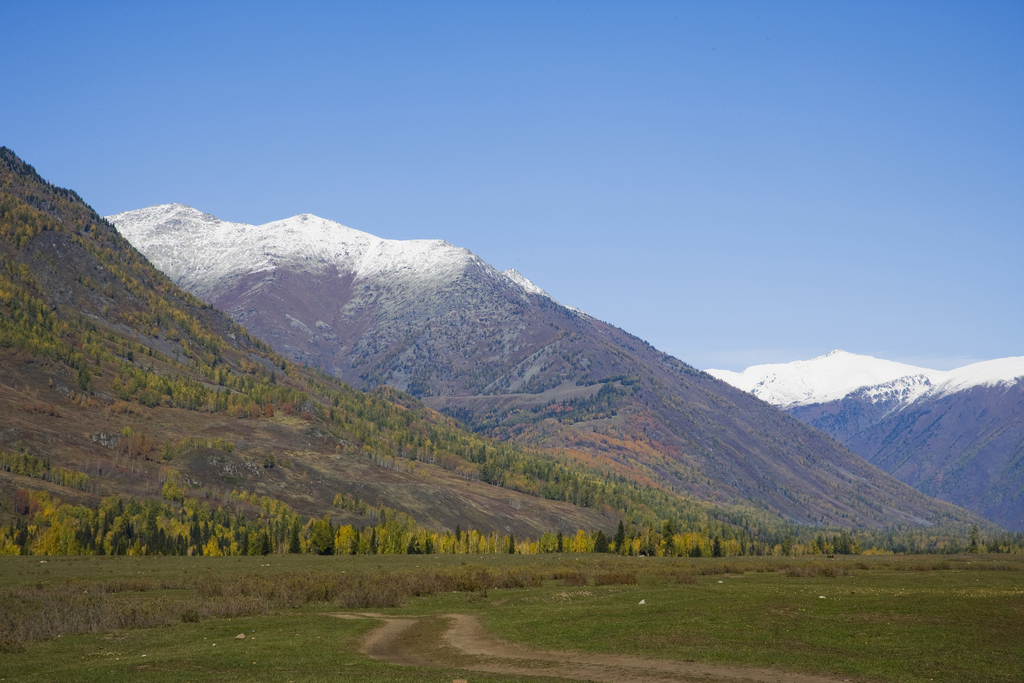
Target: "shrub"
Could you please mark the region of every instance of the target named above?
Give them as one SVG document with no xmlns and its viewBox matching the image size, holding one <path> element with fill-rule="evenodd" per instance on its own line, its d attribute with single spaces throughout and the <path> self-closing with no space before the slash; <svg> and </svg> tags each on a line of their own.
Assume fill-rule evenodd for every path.
<svg viewBox="0 0 1024 683">
<path fill-rule="evenodd" d="M 595 586 L 620 585 L 636 585 L 638 582 L 636 572 L 611 571 L 598 574 L 595 578 Z"/>
<path fill-rule="evenodd" d="M 563 585 L 568 586 L 587 586 L 588 582 L 588 578 L 585 573 L 576 571 L 571 571 L 567 572 L 562 572 L 561 579 Z"/>
<path fill-rule="evenodd" d="M 781 572 L 784 576 L 791 577 L 817 577 L 821 576 L 830 577 L 836 577 L 846 575 L 843 570 L 833 565 L 825 565 L 817 563 L 813 563 L 808 565 L 794 565 L 783 568 Z"/>
<path fill-rule="evenodd" d="M 733 565 L 725 563 L 717 563 L 715 564 L 701 565 L 697 567 L 697 573 L 704 575 L 710 575 L 733 574 L 742 575 L 746 569 L 740 565 Z"/>
</svg>

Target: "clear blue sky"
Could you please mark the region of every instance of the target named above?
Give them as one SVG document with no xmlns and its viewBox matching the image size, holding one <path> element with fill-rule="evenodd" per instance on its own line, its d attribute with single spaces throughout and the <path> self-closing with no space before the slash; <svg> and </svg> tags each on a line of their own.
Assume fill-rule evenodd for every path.
<svg viewBox="0 0 1024 683">
<path fill-rule="evenodd" d="M 479 2 L 456 3 L 0 2 L 0 140 L 58 185 L 75 189 L 103 215 L 165 202 L 183 202 L 227 220 L 260 223 L 308 211 L 387 238 L 439 238 L 467 247 L 501 269 L 515 267 L 560 300 L 626 329 L 694 365 L 729 369 L 815 356 L 836 348 L 941 368 L 1024 353 L 1024 3 L 1020 2 L 812 2 L 803 3 Z"/>
</svg>

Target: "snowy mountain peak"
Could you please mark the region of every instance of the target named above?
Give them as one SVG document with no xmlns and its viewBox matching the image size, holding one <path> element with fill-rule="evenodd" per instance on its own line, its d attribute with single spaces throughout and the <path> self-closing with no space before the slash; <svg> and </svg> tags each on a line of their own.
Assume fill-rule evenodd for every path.
<svg viewBox="0 0 1024 683">
<path fill-rule="evenodd" d="M 913 375 L 929 371 L 917 367 L 850 353 L 840 350 L 836 350 L 810 360 L 779 364 L 771 364 L 752 366 L 740 373 L 711 369 L 709 373 L 770 403 L 784 407 L 822 402 L 839 398 L 861 387 L 885 383 L 907 375 Z"/>
<path fill-rule="evenodd" d="M 135 247 L 177 284 L 203 298 L 253 274 L 280 270 L 317 276 L 331 270 L 356 282 L 404 288 L 409 299 L 451 285 L 471 271 L 490 282 L 508 288 L 524 297 L 539 296 L 561 305 L 541 288 L 513 268 L 501 273 L 468 250 L 437 239 L 389 240 L 307 213 L 259 225 L 229 222 L 182 204 L 162 204 L 107 217 Z"/>
<path fill-rule="evenodd" d="M 869 394 L 874 402 L 897 400 L 897 405 L 906 405 L 925 395 L 938 396 L 980 385 L 1013 384 L 1024 377 L 1024 356 L 981 362 L 950 371 L 940 371 L 836 350 L 807 361 L 752 366 L 741 372 L 710 369 L 710 374 L 766 401 L 784 408 L 821 403 L 838 400 L 856 391 Z"/>
<path fill-rule="evenodd" d="M 107 217 L 129 241 L 177 283 L 200 294 L 224 279 L 284 267 L 315 273 L 333 265 L 340 271 L 353 274 L 356 280 L 385 275 L 398 280 L 413 278 L 452 281 L 473 265 L 497 272 L 471 252 L 440 240 L 387 240 L 308 213 L 256 226 L 224 221 L 193 208 L 179 204 L 166 204 L 114 215 Z"/>
</svg>

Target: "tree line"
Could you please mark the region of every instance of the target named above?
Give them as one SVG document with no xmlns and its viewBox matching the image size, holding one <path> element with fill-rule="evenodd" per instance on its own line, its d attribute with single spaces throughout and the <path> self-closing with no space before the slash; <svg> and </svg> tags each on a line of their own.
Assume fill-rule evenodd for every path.
<svg viewBox="0 0 1024 683">
<path fill-rule="evenodd" d="M 330 516 L 303 519 L 284 502 L 250 492 L 232 491 L 228 507 L 184 495 L 174 477 L 167 478 L 163 490 L 164 500 L 105 497 L 95 509 L 68 504 L 44 491 L 17 490 L 4 504 L 18 517 L 13 524 L 0 528 L 0 555 L 186 555 L 225 556 L 300 553 L 323 555 L 612 553 L 631 556 L 714 557 L 878 553 L 895 552 L 873 545 L 865 550 L 862 544 L 885 537 L 872 537 L 870 533 L 819 533 L 804 541 L 787 537 L 776 543 L 749 541 L 706 528 L 683 529 L 671 518 L 658 525 L 634 525 L 622 520 L 612 535 L 601 530 L 547 531 L 535 539 L 473 528 L 437 531 L 420 525 L 409 514 L 386 506 L 372 507 L 354 497 L 336 496 L 336 506 L 360 511 L 367 524 L 334 524 Z M 1001 552 L 1024 553 L 1024 534 L 1009 534 L 1001 538 L 981 539 L 974 529 L 970 545 L 914 548 L 918 552 Z"/>
</svg>

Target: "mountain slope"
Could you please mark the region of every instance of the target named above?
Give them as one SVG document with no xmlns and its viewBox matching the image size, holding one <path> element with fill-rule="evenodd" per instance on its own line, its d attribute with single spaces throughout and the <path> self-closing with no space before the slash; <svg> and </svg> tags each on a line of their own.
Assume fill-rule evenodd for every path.
<svg viewBox="0 0 1024 683">
<path fill-rule="evenodd" d="M 835 437 L 864 458 L 925 493 L 970 509 L 1012 530 L 1024 531 L 1024 356 L 982 362 L 949 371 L 930 370 L 837 351 L 812 360 L 776 365 L 754 366 L 741 373 L 708 371 L 776 404 L 803 421 Z"/>
<path fill-rule="evenodd" d="M 301 514 L 364 526 L 380 505 L 395 508 L 436 530 L 469 528 L 535 537 L 548 530 L 612 529 L 625 508 L 667 516 L 686 513 L 707 525 L 727 513 L 623 482 L 608 473 L 588 471 L 552 454 L 514 448 L 459 429 L 453 420 L 390 388 L 361 393 L 330 377 L 291 364 L 222 313 L 175 286 L 73 192 L 52 186 L 8 149 L 0 148 L 0 495 L 0 524 L 12 514 L 7 503 L 18 488 L 47 489 L 66 499 L 95 506 L 102 496 L 160 497 L 170 483 L 213 506 L 222 505 L 256 517 L 262 510 L 239 502 L 238 490 L 286 502 Z M 371 506 L 334 507 L 336 495 Z"/>
<path fill-rule="evenodd" d="M 325 369 L 360 388 L 390 385 L 416 394 L 431 406 L 454 414 L 481 431 L 532 445 L 570 449 L 595 463 L 608 463 L 639 478 L 719 504 L 754 504 L 802 524 L 825 523 L 874 527 L 896 524 L 967 523 L 964 512 L 929 499 L 881 472 L 826 437 L 760 401 L 661 352 L 628 333 L 559 303 L 519 274 L 499 272 L 468 251 L 437 241 L 396 242 L 380 239 L 307 214 L 257 227 L 227 223 L 185 206 L 166 205 L 111 216 L 111 220 L 136 247 L 176 281 L 228 313 L 288 357 Z"/>
</svg>

